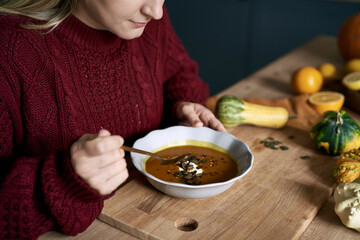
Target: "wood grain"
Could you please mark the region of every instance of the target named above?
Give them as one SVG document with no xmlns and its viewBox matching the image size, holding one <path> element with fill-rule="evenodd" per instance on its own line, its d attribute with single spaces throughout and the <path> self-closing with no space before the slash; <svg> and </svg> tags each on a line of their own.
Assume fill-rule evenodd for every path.
<svg viewBox="0 0 360 240">
<path fill-rule="evenodd" d="M 246 126 L 232 130 L 232 134 L 248 143 L 250 148 L 253 152 L 255 161 L 253 168 L 243 179 L 237 182 L 227 191 L 217 196 L 206 199 L 181 199 L 171 197 L 157 191 L 140 175 L 118 190 L 114 197 L 106 201 L 100 220 L 142 239 L 152 238 L 171 239 L 189 238 L 194 239 L 244 238 L 249 239 L 269 238 L 273 236 L 283 236 L 287 239 L 298 238 L 331 194 L 333 187 L 333 181 L 330 174 L 335 160 L 315 151 L 309 138 L 307 132 L 291 127 L 287 127 L 282 130 L 274 130 Z M 288 151 L 267 149 L 259 142 L 270 136 L 281 141 L 289 147 Z M 178 230 L 175 226 L 176 221 L 183 218 L 195 219 L 199 226 L 194 231 L 188 232 Z M 308 160 L 300 159 L 305 154 L 312 158 Z M 293 139 L 289 139 L 288 136 L 297 136 Z"/>
<path fill-rule="evenodd" d="M 333 196 L 331 196 L 324 206 L 321 209 L 317 215 L 303 234 L 300 238 L 300 240 L 326 239 L 334 239 L 349 240 L 360 239 L 360 233 L 353 229 L 346 228 L 342 223 L 339 217 L 335 213 L 334 209 L 335 203 Z"/>
<path fill-rule="evenodd" d="M 77 239 L 202 239 L 338 239 L 359 239 L 359 233 L 344 226 L 334 212 L 334 201 L 331 194 L 336 185 L 331 175 L 336 159 L 316 150 L 310 140 L 308 130 L 317 115 L 308 108 L 305 96 L 295 96 L 291 93 L 290 84 L 291 74 L 298 68 L 306 65 L 317 66 L 325 62 L 329 62 L 340 68 L 343 63 L 336 49 L 336 38 L 329 36 L 319 36 L 308 43 L 292 51 L 210 99 L 208 103 L 213 105 L 219 96 L 229 94 L 257 103 L 283 106 L 293 113 L 297 113 L 299 118 L 290 120 L 287 127 L 283 129 L 270 129 L 244 125 L 233 129 L 228 129 L 230 133 L 248 144 L 254 155 L 254 166 L 250 173 L 237 182 L 227 191 L 214 197 L 205 199 L 181 199 L 168 196 L 154 189 L 142 175 L 129 164 L 130 178 L 117 192 L 113 198 L 106 200 L 102 214 L 98 217 L 107 224 L 98 220 L 85 232 L 74 238 Z M 267 149 L 259 142 L 270 136 L 281 141 L 290 149 L 286 151 Z M 47 233 L 43 239 L 74 239 L 57 233 Z M 360 121 L 360 115 L 351 109 L 344 108 L 355 120 Z M 301 159 L 300 156 L 310 156 L 310 159 Z"/>
<path fill-rule="evenodd" d="M 137 238 L 119 230 L 109 225 L 104 223 L 99 220 L 95 220 L 89 227 L 85 232 L 81 233 L 74 237 L 61 234 L 62 233 L 51 231 L 53 232 L 48 232 L 42 235 L 37 239 L 39 240 L 101 240 L 112 240 L 116 239 L 127 240 L 135 240 L 139 238 Z"/>
<path fill-rule="evenodd" d="M 230 94 L 240 98 L 255 99 L 261 99 L 284 102 L 285 98 L 292 111 L 296 112 L 300 118 L 289 121 L 289 126 L 279 130 L 249 126 L 239 126 L 228 131 L 248 144 L 254 155 L 254 166 L 250 173 L 237 182 L 227 191 L 214 197 L 205 199 L 181 199 L 168 196 L 154 189 L 143 176 L 139 175 L 132 171 L 133 178 L 126 185 L 119 189 L 115 196 L 105 202 L 105 206 L 102 213 L 99 217 L 102 221 L 142 239 L 267 239 L 271 238 L 292 239 L 298 239 L 309 225 L 321 207 L 327 202 L 336 184 L 330 175 L 336 159 L 316 150 L 310 139 L 308 130 L 316 115 L 309 115 L 309 111 L 306 107 L 305 102 L 298 101 L 292 102 L 295 97 L 290 91 L 290 81 L 292 72 L 301 66 L 308 65 L 316 66 L 328 60 L 340 66 L 341 62 L 336 50 L 323 47 L 334 44 L 334 38 L 323 36 L 293 51 L 228 89 L 217 95 Z M 271 137 L 283 142 L 290 149 L 286 151 L 267 149 L 259 141 Z M 177 228 L 179 223 L 186 223 L 185 228 L 193 231 L 184 231 Z M 310 156 L 307 160 L 301 159 L 300 156 Z M 350 111 L 351 116 L 355 114 Z"/>
</svg>

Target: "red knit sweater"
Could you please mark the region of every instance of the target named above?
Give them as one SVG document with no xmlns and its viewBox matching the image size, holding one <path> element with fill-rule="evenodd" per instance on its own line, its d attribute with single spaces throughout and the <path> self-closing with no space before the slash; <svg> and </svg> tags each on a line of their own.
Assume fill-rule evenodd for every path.
<svg viewBox="0 0 360 240">
<path fill-rule="evenodd" d="M 0 239 L 34 239 L 46 231 L 57 230 L 69 235 L 74 235 L 85 230 L 101 212 L 104 199 L 111 197 L 100 195 L 83 182 L 74 172 L 70 164 L 69 149 L 72 143 L 85 133 L 96 133 L 103 127 L 111 132 L 127 138 L 158 128 L 163 116 L 164 101 L 172 108 L 180 101 L 191 101 L 203 103 L 208 95 L 208 86 L 197 77 L 197 65 L 191 60 L 171 27 L 166 10 L 161 20 L 150 22 L 140 38 L 126 41 L 118 38 L 110 32 L 93 30 L 71 15 L 53 31 L 43 35 L 37 31 L 24 29 L 18 24 L 33 21 L 25 17 L 9 16 L 0 16 L 0 167 L 1 171 L 0 208 Z"/>
</svg>

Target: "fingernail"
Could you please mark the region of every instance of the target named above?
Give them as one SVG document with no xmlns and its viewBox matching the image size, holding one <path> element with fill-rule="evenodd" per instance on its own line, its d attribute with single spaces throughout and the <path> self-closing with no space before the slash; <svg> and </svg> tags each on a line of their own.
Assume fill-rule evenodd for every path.
<svg viewBox="0 0 360 240">
<path fill-rule="evenodd" d="M 90 141 L 96 138 L 96 135 L 91 135 L 93 136 L 89 136 L 86 140 L 86 141 Z"/>
</svg>

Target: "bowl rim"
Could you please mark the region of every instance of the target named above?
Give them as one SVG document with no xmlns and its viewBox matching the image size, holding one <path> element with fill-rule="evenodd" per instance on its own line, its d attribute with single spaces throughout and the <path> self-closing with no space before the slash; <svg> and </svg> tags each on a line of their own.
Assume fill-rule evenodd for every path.
<svg viewBox="0 0 360 240">
<path fill-rule="evenodd" d="M 199 129 L 199 132 L 201 128 L 206 131 L 211 131 L 217 134 L 222 134 L 227 135 L 234 140 L 243 144 L 246 150 L 250 157 L 249 162 L 249 166 L 245 170 L 235 177 L 226 181 L 222 182 L 213 183 L 197 185 L 189 185 L 187 184 L 170 182 L 162 180 L 148 173 L 134 160 L 133 155 L 138 153 L 130 152 L 132 162 L 135 167 L 142 173 L 147 177 L 155 181 L 163 184 L 172 186 L 176 187 L 192 189 L 198 189 L 218 187 L 220 186 L 227 185 L 236 181 L 244 176 L 252 169 L 254 157 L 250 149 L 246 143 L 227 132 L 217 131 L 207 127 L 200 127 L 178 126 L 172 126 L 167 128 L 161 129 L 157 129 L 150 132 L 141 138 L 137 139 L 134 144 L 138 141 L 150 135 L 155 134 L 160 131 L 168 131 L 175 128 L 186 128 Z"/>
</svg>

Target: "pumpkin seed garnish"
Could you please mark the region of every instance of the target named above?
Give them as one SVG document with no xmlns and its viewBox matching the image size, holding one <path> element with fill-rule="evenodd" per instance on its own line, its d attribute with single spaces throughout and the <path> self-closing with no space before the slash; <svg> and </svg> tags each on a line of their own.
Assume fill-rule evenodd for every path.
<svg viewBox="0 0 360 240">
<path fill-rule="evenodd" d="M 287 150 L 290 149 L 286 146 L 280 146 L 280 149 L 283 150 Z"/>
<path fill-rule="evenodd" d="M 304 155 L 305 156 L 300 156 L 300 158 L 305 160 L 310 159 L 310 156 Z"/>
<path fill-rule="evenodd" d="M 183 170 L 179 172 L 180 171 L 175 172 L 174 175 L 175 177 L 179 177 L 181 182 L 191 185 L 198 185 L 202 183 L 198 179 L 198 177 L 202 177 L 203 173 L 197 173 L 197 171 L 194 171 L 194 167 L 191 163 L 195 164 L 204 163 L 206 162 L 206 159 L 199 159 L 194 155 L 193 155 L 186 158 L 182 159 L 176 163 L 179 167 L 183 169 Z M 195 169 L 201 169 L 202 167 L 201 165 L 197 165 Z"/>
<path fill-rule="evenodd" d="M 282 144 L 282 142 L 274 139 L 273 137 L 269 137 L 265 140 L 260 141 L 261 145 L 262 144 L 266 147 L 274 150 L 278 150 L 280 148 L 282 150 L 287 150 L 290 149 L 286 146 L 282 145 L 278 147 L 277 146 L 281 144 Z"/>
</svg>

